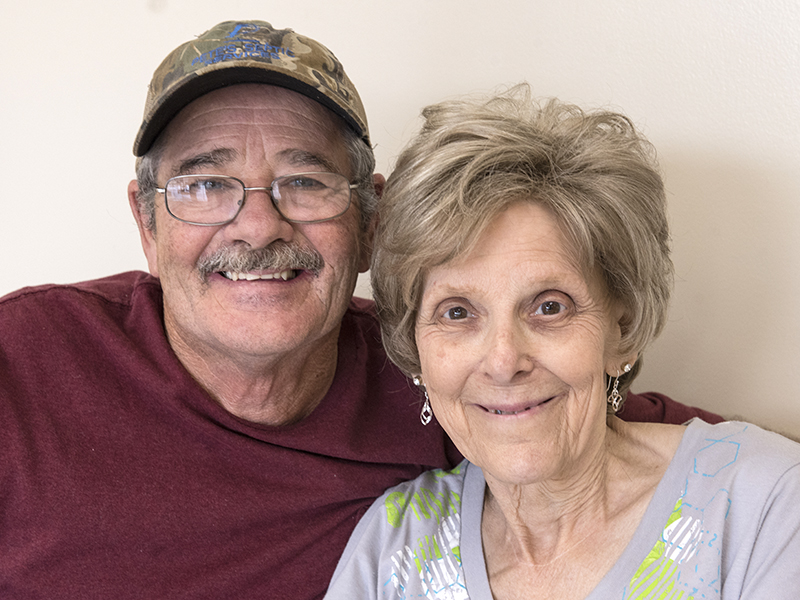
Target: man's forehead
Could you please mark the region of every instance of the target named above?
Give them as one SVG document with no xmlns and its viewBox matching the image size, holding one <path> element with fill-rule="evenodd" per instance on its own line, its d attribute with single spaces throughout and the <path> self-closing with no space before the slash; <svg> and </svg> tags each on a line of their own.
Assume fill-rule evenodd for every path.
<svg viewBox="0 0 800 600">
<path fill-rule="evenodd" d="M 170 171 L 189 171 L 195 166 L 205 164 L 211 166 L 232 163 L 242 159 L 242 151 L 247 143 L 259 139 L 275 153 L 270 157 L 285 163 L 315 167 L 325 170 L 340 171 L 347 164 L 339 164 L 346 157 L 345 132 L 346 124 L 330 110 L 298 93 L 276 86 L 265 84 L 241 84 L 212 91 L 194 101 L 176 115 L 164 132 L 167 157 Z"/>
<path fill-rule="evenodd" d="M 283 87 L 267 84 L 238 84 L 214 90 L 198 98 L 179 111 L 169 124 L 168 128 L 180 127 L 185 123 L 200 119 L 210 122 L 225 122 L 232 120 L 253 118 L 266 119 L 274 118 L 301 123 L 333 131 L 341 135 L 346 125 L 342 119 L 321 104 L 303 95 Z"/>
</svg>

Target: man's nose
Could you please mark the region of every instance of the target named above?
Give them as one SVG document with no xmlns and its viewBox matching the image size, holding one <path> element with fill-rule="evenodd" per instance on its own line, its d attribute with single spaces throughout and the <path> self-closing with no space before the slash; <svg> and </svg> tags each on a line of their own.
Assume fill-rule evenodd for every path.
<svg viewBox="0 0 800 600">
<path fill-rule="evenodd" d="M 273 202 L 270 187 L 247 187 L 245 191 L 242 207 L 234 220 L 226 226 L 226 234 L 232 236 L 234 241 L 242 241 L 255 248 L 264 247 L 277 240 L 290 241 L 294 234 L 294 227 L 278 211 Z"/>
</svg>

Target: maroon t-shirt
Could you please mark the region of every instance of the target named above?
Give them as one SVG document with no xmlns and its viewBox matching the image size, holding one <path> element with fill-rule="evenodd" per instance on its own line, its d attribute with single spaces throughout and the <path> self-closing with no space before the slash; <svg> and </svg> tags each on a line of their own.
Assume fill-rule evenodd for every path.
<svg viewBox="0 0 800 600">
<path fill-rule="evenodd" d="M 246 422 L 224 411 L 191 377 L 173 353 L 163 332 L 161 286 L 148 274 L 133 272 L 74 285 L 27 288 L 0 299 L 0 599 L 44 598 L 288 598 L 304 600 L 321 597 L 357 520 L 385 489 L 431 468 L 453 465 L 460 459 L 436 421 L 425 428 L 419 423 L 419 392 L 384 356 L 371 301 L 353 300 L 341 326 L 336 377 L 327 395 L 311 415 L 293 426 L 269 427 Z M 718 422 L 717 416 L 680 405 L 659 394 L 629 396 L 623 418 L 681 423 L 696 415 Z"/>
</svg>

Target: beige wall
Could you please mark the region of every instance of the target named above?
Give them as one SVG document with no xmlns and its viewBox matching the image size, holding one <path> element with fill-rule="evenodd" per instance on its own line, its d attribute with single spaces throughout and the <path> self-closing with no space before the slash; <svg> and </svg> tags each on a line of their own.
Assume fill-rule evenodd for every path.
<svg viewBox="0 0 800 600">
<path fill-rule="evenodd" d="M 670 196 L 677 279 L 671 319 L 666 332 L 647 355 L 645 372 L 635 389 L 654 389 L 724 414 L 740 414 L 754 421 L 800 435 L 800 259 L 800 5 L 794 0 L 705 0 L 508 1 L 436 0 L 297 0 L 292 2 L 181 0 L 30 0 L 22 2 L 1 1 L 0 22 L 3 26 L 0 161 L 3 200 L 0 245 L 4 264 L 0 293 L 41 282 L 68 282 L 146 266 L 125 200 L 125 187 L 133 173 L 132 140 L 138 127 L 146 87 L 154 67 L 172 47 L 223 19 L 260 18 L 320 39 L 340 57 L 365 100 L 381 171 L 388 172 L 399 148 L 417 128 L 419 107 L 446 97 L 528 80 L 536 92 L 592 106 L 610 105 L 626 111 L 658 147 Z"/>
</svg>

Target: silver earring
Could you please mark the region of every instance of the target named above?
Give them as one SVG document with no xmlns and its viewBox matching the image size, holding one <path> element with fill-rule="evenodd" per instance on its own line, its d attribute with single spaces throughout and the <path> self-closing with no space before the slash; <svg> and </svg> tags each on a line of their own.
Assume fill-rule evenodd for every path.
<svg viewBox="0 0 800 600">
<path fill-rule="evenodd" d="M 428 425 L 432 418 L 432 412 L 427 391 L 424 387 L 423 389 L 425 400 L 421 411 L 420 418 L 422 425 Z"/>
<path fill-rule="evenodd" d="M 429 425 L 433 415 L 426 387 L 423 384 L 420 376 L 414 376 L 413 379 L 414 384 L 422 389 L 425 399 L 420 415 L 420 420 L 423 425 Z"/>
<path fill-rule="evenodd" d="M 616 414 L 619 410 L 623 399 L 618 389 L 619 383 L 619 370 L 618 375 L 614 379 L 613 389 L 607 399 L 607 401 L 611 408 L 613 413 Z M 629 365 L 625 365 L 627 366 L 626 372 L 630 371 Z"/>
</svg>

